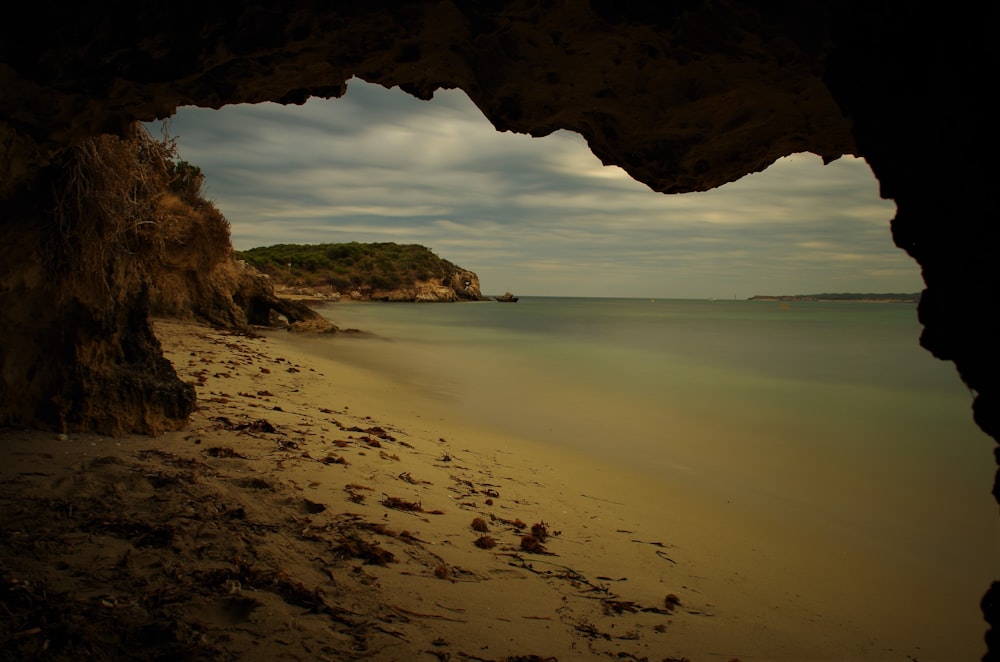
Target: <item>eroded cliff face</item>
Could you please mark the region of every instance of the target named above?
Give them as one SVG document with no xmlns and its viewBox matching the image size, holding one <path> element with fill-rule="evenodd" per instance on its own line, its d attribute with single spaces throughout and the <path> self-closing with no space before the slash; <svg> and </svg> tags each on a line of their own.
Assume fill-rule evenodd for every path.
<svg viewBox="0 0 1000 662">
<path fill-rule="evenodd" d="M 123 140 L 108 135 L 87 140 L 60 155 L 58 162 L 42 170 L 32 186 L 6 202 L 0 233 L 0 327 L 2 335 L 0 346 L 0 420 L 3 424 L 50 428 L 61 432 L 92 431 L 115 435 L 133 432 L 153 434 L 180 427 L 195 407 L 195 389 L 179 380 L 147 323 L 149 268 L 157 259 L 159 237 L 154 194 L 162 188 L 162 181 L 144 175 L 157 169 L 148 162 L 161 160 L 158 152 L 140 149 L 146 138 L 134 133 Z"/>
<path fill-rule="evenodd" d="M 989 4 L 956 8 L 899 2 L 822 1 L 802 3 L 753 3 L 748 1 L 624 2 L 569 0 L 475 2 L 417 1 L 286 5 L 253 1 L 235 6 L 210 3 L 22 5 L 22 17 L 0 25 L 0 231 L 7 257 L 34 256 L 5 263 L 2 422 L 52 425 L 147 430 L 182 419 L 190 408 L 185 391 L 161 364 L 155 344 L 143 326 L 142 276 L 133 277 L 125 256 L 78 264 L 71 250 L 55 263 L 51 259 L 68 236 L 106 246 L 106 234 L 65 234 L 44 183 L 65 168 L 68 151 L 100 132 L 124 133 L 132 121 L 166 117 L 182 104 L 216 107 L 243 102 L 301 103 L 310 96 L 339 97 L 353 75 L 428 99 L 437 88 L 461 87 L 498 129 L 543 135 L 560 128 L 579 131 L 605 164 L 615 164 L 659 192 L 707 190 L 759 170 L 786 154 L 808 150 L 829 159 L 848 153 L 865 157 L 899 211 L 891 226 L 896 243 L 920 263 L 927 287 L 920 305 L 923 345 L 939 358 L 952 360 L 975 396 L 975 420 L 987 433 L 1000 440 L 1000 339 L 998 229 L 988 196 L 997 169 L 982 158 L 996 150 L 997 138 L 990 97 L 996 62 L 997 11 Z M 93 405 L 135 410 L 109 427 Z M 59 376 L 77 374 L 72 387 L 60 386 Z M 78 228 L 101 224 L 100 217 L 87 217 Z M 109 385 L 136 383 L 134 391 Z"/>
<path fill-rule="evenodd" d="M 159 252 L 148 263 L 150 311 L 154 315 L 199 320 L 219 327 L 248 334 L 253 326 L 276 326 L 329 333 L 336 332 L 337 327 L 307 305 L 277 296 L 271 279 L 236 256 L 231 244 L 228 222 L 212 204 L 199 195 L 187 200 L 166 191 L 156 199 Z"/>
</svg>

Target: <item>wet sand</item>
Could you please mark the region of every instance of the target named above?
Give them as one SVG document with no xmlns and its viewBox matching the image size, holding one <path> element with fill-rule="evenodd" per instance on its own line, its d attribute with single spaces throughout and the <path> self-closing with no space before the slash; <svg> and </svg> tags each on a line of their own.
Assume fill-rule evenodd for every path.
<svg viewBox="0 0 1000 662">
<path fill-rule="evenodd" d="M 4 431 L 7 460 L 0 469 L 4 533 L 0 547 L 0 587 L 5 614 L 0 652 L 9 657 L 172 659 L 573 660 L 577 659 L 808 660 L 962 659 L 981 655 L 981 634 L 963 650 L 935 649 L 921 638 L 948 617 L 927 604 L 923 623 L 906 614 L 895 625 L 878 604 L 859 604 L 852 590 L 839 590 L 866 559 L 841 557 L 823 580 L 811 537 L 771 539 L 765 516 L 727 517 L 724 531 L 713 524 L 727 505 L 694 499 L 685 490 L 578 455 L 573 456 L 471 424 L 388 376 L 310 356 L 282 335 L 247 338 L 180 321 L 156 320 L 156 330 L 181 378 L 197 384 L 200 406 L 186 429 L 152 438 Z M 883 591 L 920 591 L 888 573 Z M 798 544 L 800 561 L 790 562 L 781 552 Z M 796 587 L 826 585 L 829 592 L 802 592 Z"/>
</svg>

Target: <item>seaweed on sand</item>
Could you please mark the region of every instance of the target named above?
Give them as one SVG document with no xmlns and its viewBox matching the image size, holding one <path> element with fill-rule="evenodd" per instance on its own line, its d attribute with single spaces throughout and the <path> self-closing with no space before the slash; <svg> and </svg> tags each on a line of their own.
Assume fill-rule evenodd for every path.
<svg viewBox="0 0 1000 662">
<path fill-rule="evenodd" d="M 437 510 L 425 511 L 421 503 L 408 501 L 399 497 L 394 497 L 383 494 L 381 502 L 385 507 L 406 512 L 418 512 L 437 515 L 444 514 L 442 510 Z"/>
<path fill-rule="evenodd" d="M 383 548 L 378 543 L 374 543 L 364 540 L 356 531 L 349 531 L 342 536 L 333 550 L 335 554 L 343 558 L 358 558 L 364 560 L 368 564 L 384 566 L 396 560 L 393 553 Z"/>
<path fill-rule="evenodd" d="M 484 535 L 477 539 L 474 543 L 476 546 L 482 549 L 490 549 L 496 547 L 497 543 L 495 539 L 488 535 Z"/>
<path fill-rule="evenodd" d="M 402 511 L 417 512 L 424 512 L 421 502 L 415 502 L 407 501 L 399 497 L 394 497 L 383 494 L 381 502 L 385 507 Z"/>
</svg>

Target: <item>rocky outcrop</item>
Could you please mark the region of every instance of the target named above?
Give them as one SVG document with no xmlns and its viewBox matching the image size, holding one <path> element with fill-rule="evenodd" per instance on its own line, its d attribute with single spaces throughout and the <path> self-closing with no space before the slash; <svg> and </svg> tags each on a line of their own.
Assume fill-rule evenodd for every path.
<svg viewBox="0 0 1000 662">
<path fill-rule="evenodd" d="M 319 333 L 335 333 L 340 329 L 303 301 L 276 296 L 269 279 L 265 275 L 255 272 L 249 267 L 244 267 L 251 276 L 243 281 L 244 287 L 234 294 L 234 298 L 246 313 L 247 322 L 252 325 L 266 327 L 284 327 L 291 331 Z"/>
<path fill-rule="evenodd" d="M 168 187 L 161 191 L 153 191 L 150 222 L 155 231 L 157 249 L 143 258 L 149 272 L 150 314 L 185 319 L 195 318 L 218 327 L 247 333 L 252 326 L 279 326 L 327 333 L 337 331 L 334 325 L 308 306 L 276 295 L 271 279 L 238 258 L 231 244 L 229 222 L 214 205 L 201 195 L 202 177 L 199 169 L 184 162 L 171 163 L 163 177 Z M 172 144 L 147 141 L 136 146 L 147 151 L 157 149 L 173 156 Z M 156 170 L 152 169 L 141 176 L 156 178 Z"/>
<path fill-rule="evenodd" d="M 481 292 L 479 278 L 474 272 L 462 270 L 443 278 L 430 281 L 419 281 L 409 285 L 392 289 L 383 289 L 366 287 L 352 290 L 341 295 L 354 300 L 361 300 L 395 302 L 441 302 L 480 301 L 485 299 Z"/>
<path fill-rule="evenodd" d="M 270 279 L 234 256 L 233 250 L 229 247 L 223 251 L 201 255 L 201 268 L 187 260 L 169 260 L 160 265 L 153 280 L 151 314 L 162 316 L 199 319 L 219 327 L 249 333 L 252 327 L 283 327 L 299 331 L 308 330 L 325 333 L 335 333 L 337 327 L 304 302 L 278 296 Z M 197 255 L 203 253 L 196 242 L 184 255 Z"/>
<path fill-rule="evenodd" d="M 173 193 L 165 192 L 157 198 L 161 251 L 160 256 L 150 264 L 150 292 L 151 314 L 179 318 L 196 318 L 219 327 L 243 331 L 248 329 L 245 301 L 246 294 L 263 288 L 235 257 L 231 246 L 228 222 L 212 204 L 201 198 L 186 200 Z M 239 304 L 235 297 L 245 298 Z"/>
</svg>

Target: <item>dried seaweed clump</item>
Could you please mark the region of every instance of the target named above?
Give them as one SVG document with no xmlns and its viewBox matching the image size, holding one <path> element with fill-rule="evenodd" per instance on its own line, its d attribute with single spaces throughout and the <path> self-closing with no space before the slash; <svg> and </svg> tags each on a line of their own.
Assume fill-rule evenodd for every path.
<svg viewBox="0 0 1000 662">
<path fill-rule="evenodd" d="M 473 543 L 478 547 L 482 549 L 490 549 L 494 548 L 497 544 L 496 540 L 491 537 L 492 536 L 482 536 Z"/>
<path fill-rule="evenodd" d="M 423 512 L 423 508 L 421 502 L 415 502 L 407 501 L 399 497 L 394 497 L 384 494 L 381 502 L 385 507 L 398 510 L 414 512 Z"/>
<path fill-rule="evenodd" d="M 477 517 L 472 520 L 471 526 L 473 530 L 484 533 L 489 531 L 489 528 L 484 518 Z"/>
<path fill-rule="evenodd" d="M 345 558 L 359 558 L 370 564 L 383 566 L 395 561 L 394 554 L 375 543 L 368 542 L 354 532 L 349 532 L 340 539 L 339 543 L 333 550 L 335 554 Z"/>
<path fill-rule="evenodd" d="M 535 537 L 540 541 L 543 542 L 548 539 L 549 535 L 548 525 L 543 521 L 536 523 L 531 526 L 531 535 Z"/>
<path fill-rule="evenodd" d="M 381 502 L 384 507 L 409 512 L 419 512 L 436 515 L 444 514 L 443 510 L 437 509 L 429 511 L 425 511 L 420 502 L 415 502 L 407 501 L 399 497 L 394 497 L 383 494 Z"/>
<path fill-rule="evenodd" d="M 520 546 L 523 551 L 534 553 L 545 553 L 546 550 L 540 538 L 534 535 L 528 534 L 523 536 L 520 541 Z"/>
<path fill-rule="evenodd" d="M 558 531 L 550 531 L 548 524 L 542 520 L 530 526 L 531 533 L 523 535 L 520 542 L 520 546 L 523 551 L 532 553 L 549 554 L 543 544 L 552 536 L 557 536 L 562 532 Z"/>
<path fill-rule="evenodd" d="M 348 499 L 352 502 L 358 504 L 364 503 L 365 499 L 365 495 L 360 493 L 359 490 L 374 491 L 371 487 L 355 483 L 352 483 L 345 485 L 345 490 L 348 494 Z"/>
</svg>

